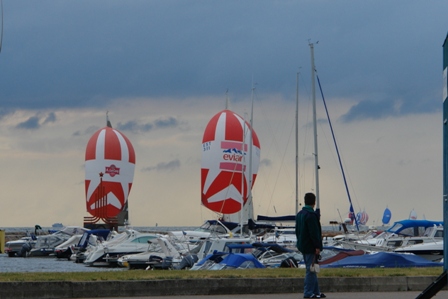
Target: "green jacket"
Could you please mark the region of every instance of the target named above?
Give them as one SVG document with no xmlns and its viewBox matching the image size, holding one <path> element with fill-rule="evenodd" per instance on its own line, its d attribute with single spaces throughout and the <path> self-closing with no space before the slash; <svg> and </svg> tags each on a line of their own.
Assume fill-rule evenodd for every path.
<svg viewBox="0 0 448 299">
<path fill-rule="evenodd" d="M 321 226 L 318 215 L 311 206 L 305 205 L 302 209 L 296 216 L 296 222 L 295 231 L 297 239 L 297 247 L 299 251 L 303 254 L 308 254 L 315 253 L 315 248 L 323 249 L 322 239 Z"/>
</svg>

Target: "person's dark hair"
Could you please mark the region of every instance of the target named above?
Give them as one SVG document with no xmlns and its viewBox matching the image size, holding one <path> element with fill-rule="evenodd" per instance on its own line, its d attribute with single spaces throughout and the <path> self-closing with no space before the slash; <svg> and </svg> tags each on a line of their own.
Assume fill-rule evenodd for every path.
<svg viewBox="0 0 448 299">
<path fill-rule="evenodd" d="M 306 193 L 304 198 L 305 204 L 305 205 L 309 205 L 310 206 L 315 205 L 316 200 L 316 196 L 312 193 Z"/>
</svg>

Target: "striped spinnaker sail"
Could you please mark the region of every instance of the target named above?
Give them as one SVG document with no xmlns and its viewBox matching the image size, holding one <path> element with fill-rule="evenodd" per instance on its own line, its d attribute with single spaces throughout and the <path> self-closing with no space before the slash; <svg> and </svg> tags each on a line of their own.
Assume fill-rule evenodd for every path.
<svg viewBox="0 0 448 299">
<path fill-rule="evenodd" d="M 258 172 L 260 156 L 260 143 L 255 131 L 251 130 L 249 123 L 244 120 L 241 116 L 229 110 L 223 110 L 212 117 L 205 129 L 202 142 L 202 153 L 201 174 L 202 204 L 211 210 L 219 213 L 230 214 L 238 212 L 246 202 L 248 198 L 249 177 L 252 173 L 252 184 L 249 188 L 253 187 Z M 252 157 L 249 157 L 250 149 L 250 140 L 252 140 Z M 248 168 L 250 159 L 252 159 L 252 172 Z"/>
<path fill-rule="evenodd" d="M 127 137 L 117 130 L 107 126 L 95 132 L 88 142 L 85 155 L 85 187 L 87 211 L 93 216 L 104 218 L 115 217 L 125 208 L 132 185 L 134 173 L 136 158 L 133 146 Z"/>
</svg>

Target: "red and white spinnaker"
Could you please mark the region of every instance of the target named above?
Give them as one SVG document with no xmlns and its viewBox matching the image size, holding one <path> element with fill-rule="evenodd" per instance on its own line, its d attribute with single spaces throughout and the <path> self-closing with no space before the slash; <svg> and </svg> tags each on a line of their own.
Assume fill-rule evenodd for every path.
<svg viewBox="0 0 448 299">
<path fill-rule="evenodd" d="M 117 216 L 127 205 L 128 198 L 132 185 L 133 181 L 136 158 L 133 146 L 126 136 L 117 130 L 112 128 L 109 122 L 107 126 L 95 132 L 88 142 L 85 155 L 85 187 L 87 211 L 93 216 L 101 218 L 108 218 Z"/>
<path fill-rule="evenodd" d="M 260 157 L 260 143 L 255 131 L 251 130 L 250 124 L 237 114 L 229 110 L 223 110 L 212 117 L 205 129 L 202 142 L 202 157 L 201 172 L 202 204 L 211 210 L 219 213 L 228 214 L 239 212 L 248 199 L 249 189 L 253 187 L 258 172 Z M 249 179 L 250 174 L 252 174 L 251 186 L 248 188 L 250 180 Z M 252 139 L 252 151 L 250 151 L 250 142 Z M 251 164 L 251 171 L 248 169 Z"/>
</svg>

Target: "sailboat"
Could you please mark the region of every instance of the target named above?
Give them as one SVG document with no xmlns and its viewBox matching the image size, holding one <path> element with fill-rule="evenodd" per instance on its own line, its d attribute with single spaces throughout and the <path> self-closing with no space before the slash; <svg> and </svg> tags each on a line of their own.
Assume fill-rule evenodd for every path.
<svg viewBox="0 0 448 299">
<path fill-rule="evenodd" d="M 415 210 L 413 209 L 412 209 L 409 215 L 409 219 L 414 220 L 418 219 L 417 218 L 417 214 Z"/>
<path fill-rule="evenodd" d="M 253 207 L 248 208 L 250 211 L 244 211 L 244 208 L 247 203 L 251 204 L 250 196 L 250 192 L 255 182 L 258 172 L 260 156 L 260 142 L 255 132 L 249 123 L 240 116 L 231 110 L 226 109 L 213 116 L 207 125 L 203 136 L 202 145 L 201 184 L 202 193 L 201 200 L 203 205 L 211 210 L 222 214 L 225 221 L 236 222 L 247 222 L 248 218 L 253 215 Z"/>
<path fill-rule="evenodd" d="M 128 197 L 132 187 L 136 160 L 135 152 L 131 142 L 124 134 L 113 128 L 107 115 L 107 125 L 93 134 L 87 143 L 85 155 L 85 188 L 87 212 L 93 216 L 85 219 L 90 224 L 103 220 L 107 223 L 112 223 L 117 222 L 118 226 L 123 226 L 128 219 Z"/>
<path fill-rule="evenodd" d="M 356 218 L 357 222 L 362 225 L 366 225 L 369 219 L 369 217 L 366 211 L 364 209 L 362 212 L 358 212 Z"/>
<path fill-rule="evenodd" d="M 386 209 L 384 211 L 382 219 L 383 226 L 389 224 L 392 216 L 392 214 L 389 208 L 387 206 Z"/>
<path fill-rule="evenodd" d="M 318 159 L 317 128 L 316 111 L 315 78 L 317 78 L 326 114 L 329 125 L 333 139 L 334 144 L 338 159 L 340 168 L 342 174 L 345 187 L 347 195 L 349 202 L 349 215 L 355 215 L 355 214 L 350 194 L 343 166 L 335 136 L 332 124 L 330 118 L 325 99 L 317 72 L 315 68 L 314 61 L 314 44 L 310 42 L 311 58 L 312 86 L 313 106 L 313 124 L 314 132 L 315 166 L 316 188 L 316 211 L 320 216 L 320 209 L 319 205 L 320 201 L 319 194 L 319 181 L 318 172 L 319 168 Z M 353 217 L 356 227 L 359 233 L 359 226 L 358 217 Z M 364 212 L 364 218 L 367 223 L 368 215 Z"/>
</svg>

